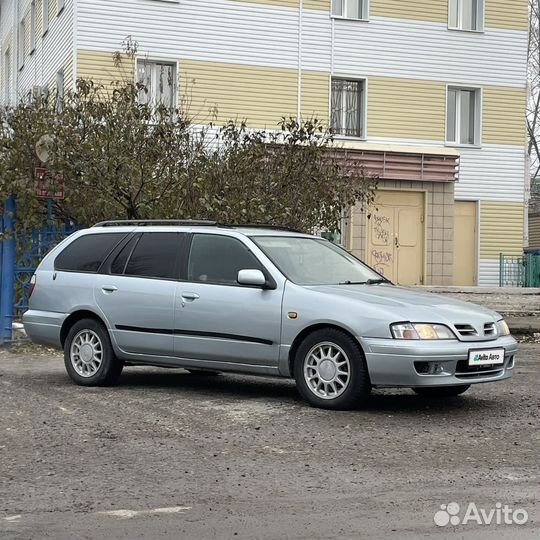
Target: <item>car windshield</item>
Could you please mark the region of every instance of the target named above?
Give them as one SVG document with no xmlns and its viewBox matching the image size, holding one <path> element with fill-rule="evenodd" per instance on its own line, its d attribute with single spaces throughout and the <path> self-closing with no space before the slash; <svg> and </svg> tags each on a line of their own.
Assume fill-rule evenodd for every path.
<svg viewBox="0 0 540 540">
<path fill-rule="evenodd" d="M 259 236 L 251 238 L 264 252 L 289 280 L 300 285 L 352 284 L 377 283 L 387 280 L 351 255 L 344 249 L 324 239 L 299 237 L 273 236 Z"/>
</svg>

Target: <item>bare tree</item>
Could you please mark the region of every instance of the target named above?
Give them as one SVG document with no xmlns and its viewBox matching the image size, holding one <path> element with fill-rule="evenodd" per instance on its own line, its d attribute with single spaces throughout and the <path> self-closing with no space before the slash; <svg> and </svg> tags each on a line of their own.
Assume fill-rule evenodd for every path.
<svg viewBox="0 0 540 540">
<path fill-rule="evenodd" d="M 531 209 L 540 209 L 540 0 L 529 0 L 529 33 L 528 60 L 529 98 L 527 116 L 529 141 L 528 148 L 531 164 Z"/>
</svg>

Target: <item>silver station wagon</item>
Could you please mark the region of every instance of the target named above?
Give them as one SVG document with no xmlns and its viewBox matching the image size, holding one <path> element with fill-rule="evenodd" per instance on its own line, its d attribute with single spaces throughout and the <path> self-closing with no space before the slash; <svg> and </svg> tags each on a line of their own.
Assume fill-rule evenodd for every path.
<svg viewBox="0 0 540 540">
<path fill-rule="evenodd" d="M 300 394 L 312 405 L 332 409 L 348 409 L 363 403 L 373 387 L 407 387 L 424 396 L 443 397 L 462 395 L 472 384 L 500 381 L 512 377 L 517 345 L 501 315 L 482 307 L 396 286 L 340 247 L 319 237 L 270 226 L 225 226 L 210 222 L 106 222 L 71 235 L 46 256 L 32 278 L 30 308 L 24 315 L 25 330 L 32 341 L 63 348 L 67 373 L 78 384 L 88 386 L 114 384 L 125 365 L 146 365 L 183 368 L 195 373 L 238 372 L 267 376 L 294 377 Z"/>
</svg>

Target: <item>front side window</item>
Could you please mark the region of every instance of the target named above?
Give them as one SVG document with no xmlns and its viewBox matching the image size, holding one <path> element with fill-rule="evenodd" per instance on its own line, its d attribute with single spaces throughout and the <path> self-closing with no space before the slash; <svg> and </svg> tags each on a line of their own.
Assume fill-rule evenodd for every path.
<svg viewBox="0 0 540 540">
<path fill-rule="evenodd" d="M 484 5 L 484 0 L 449 0 L 449 21 L 448 26 L 452 29 L 474 31 L 483 31 Z"/>
<path fill-rule="evenodd" d="M 287 278 L 300 285 L 320 285 L 365 283 L 369 280 L 381 280 L 381 276 L 340 247 L 324 239 L 295 237 L 261 236 L 251 238 L 265 253 Z"/>
<path fill-rule="evenodd" d="M 364 137 L 365 111 L 365 80 L 349 80 L 336 78 L 332 79 L 331 94 L 331 129 L 334 134 L 355 137 Z"/>
<path fill-rule="evenodd" d="M 183 247 L 183 241 L 186 237 L 186 233 L 146 233 L 141 236 L 132 252 L 123 274 L 132 276 L 167 279 L 178 279 L 180 276 L 180 270 L 181 258 L 186 256 Z M 118 257 L 122 256 L 122 251 Z M 116 261 L 112 264 L 115 265 Z"/>
<path fill-rule="evenodd" d="M 109 254 L 120 241 L 126 236 L 125 233 L 108 233 L 104 234 L 91 234 L 82 236 L 70 243 L 56 258 L 54 264 L 56 270 L 78 272 L 89 272 L 93 273 L 97 272 L 102 263 Z"/>
<path fill-rule="evenodd" d="M 175 106 L 175 76 L 176 70 L 174 64 L 168 63 L 139 60 L 137 63 L 137 82 L 143 86 L 139 93 L 139 103 L 144 104 L 161 105 L 171 108 Z"/>
<path fill-rule="evenodd" d="M 365 20 L 368 18 L 368 0 L 332 0 L 332 15 L 336 17 Z"/>
<path fill-rule="evenodd" d="M 480 144 L 480 117 L 481 113 L 480 94 L 480 89 L 474 89 L 449 87 L 447 98 L 447 133 L 446 138 L 448 143 L 463 145 L 476 145 Z"/>
<path fill-rule="evenodd" d="M 256 258 L 242 242 L 232 237 L 218 235 L 196 234 L 193 238 L 188 267 L 188 281 L 226 285 L 237 285 L 238 271 L 247 269 L 257 269 L 263 271 L 262 266 Z"/>
</svg>

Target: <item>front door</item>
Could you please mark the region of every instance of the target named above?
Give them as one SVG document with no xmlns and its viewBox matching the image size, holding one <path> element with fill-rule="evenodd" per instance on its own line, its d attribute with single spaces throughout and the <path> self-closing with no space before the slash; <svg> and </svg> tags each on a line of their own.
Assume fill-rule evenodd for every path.
<svg viewBox="0 0 540 540">
<path fill-rule="evenodd" d="M 369 220 L 368 233 L 368 263 L 379 272 L 392 281 L 404 285 L 412 285 L 423 284 L 424 277 L 424 193 L 418 192 L 381 190 L 377 193 L 375 204 L 376 209 Z"/>
<path fill-rule="evenodd" d="M 454 209 L 454 285 L 468 286 L 472 286 L 476 284 L 477 247 L 477 203 L 474 201 L 456 201 Z"/>
<path fill-rule="evenodd" d="M 241 286 L 237 282 L 238 271 L 242 269 L 263 269 L 259 261 L 239 239 L 227 235 L 194 234 L 188 264 L 187 281 L 179 283 L 176 302 L 175 317 L 174 352 L 176 356 L 189 359 L 219 361 L 231 363 L 275 367 L 278 361 L 281 332 L 281 311 L 283 290 Z"/>
</svg>

